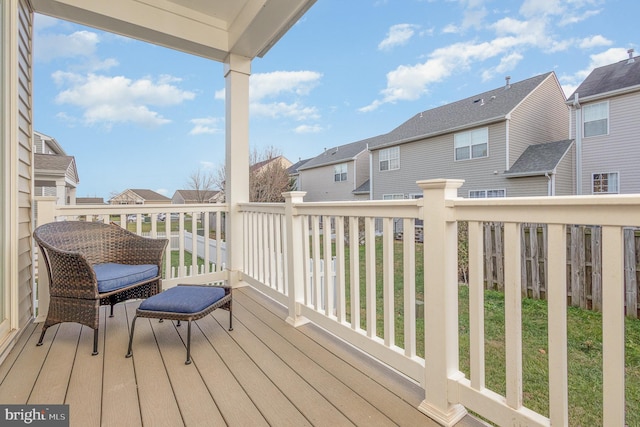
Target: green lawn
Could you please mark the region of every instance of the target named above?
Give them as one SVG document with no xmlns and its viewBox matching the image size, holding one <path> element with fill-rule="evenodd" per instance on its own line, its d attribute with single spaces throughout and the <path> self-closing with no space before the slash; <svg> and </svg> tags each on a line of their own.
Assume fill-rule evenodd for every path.
<svg viewBox="0 0 640 427">
<path fill-rule="evenodd" d="M 570 425 L 581 426 L 602 425 L 602 314 L 573 307 L 567 307 L 569 414 Z M 548 400 L 548 337 L 547 302 L 525 298 L 522 303 L 523 367 L 523 395 L 524 405 L 549 417 Z M 485 291 L 485 333 L 486 383 L 488 388 L 504 395 L 506 390 L 504 322 L 504 295 L 496 291 Z M 627 425 L 640 427 L 640 320 L 626 319 L 626 381 Z M 396 345 L 404 346 L 403 314 L 403 288 L 402 244 L 396 241 L 394 249 Z M 459 286 L 460 369 L 469 377 L 469 345 L 468 288 L 465 284 Z M 376 245 L 376 297 L 377 335 L 383 338 L 382 242 L 378 241 Z M 365 297 L 366 293 L 364 260 L 365 248 L 360 246 L 360 305 L 361 327 L 366 328 Z M 423 244 L 416 244 L 416 299 L 423 300 Z M 424 319 L 418 318 L 416 322 L 416 337 L 418 353 L 424 358 Z M 347 316 L 349 316 L 349 253 L 346 247 Z"/>
</svg>

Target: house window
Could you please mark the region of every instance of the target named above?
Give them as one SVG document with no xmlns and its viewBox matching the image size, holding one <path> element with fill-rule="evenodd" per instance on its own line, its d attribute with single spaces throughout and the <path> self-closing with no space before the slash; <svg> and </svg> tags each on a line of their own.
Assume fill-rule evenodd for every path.
<svg viewBox="0 0 640 427">
<path fill-rule="evenodd" d="M 381 171 L 396 170 L 400 168 L 399 161 L 399 147 L 397 146 L 386 149 L 380 150 L 379 157 L 379 170 Z"/>
<path fill-rule="evenodd" d="M 455 160 L 463 160 L 487 157 L 488 155 L 488 128 L 483 128 L 470 131 L 458 133 L 454 135 Z"/>
<path fill-rule="evenodd" d="M 609 105 L 607 101 L 595 104 L 583 106 L 584 128 L 583 136 L 586 137 L 608 134 L 608 127 Z"/>
<path fill-rule="evenodd" d="M 506 197 L 506 190 L 502 189 L 494 189 L 490 190 L 469 190 L 469 198 L 493 198 Z"/>
<path fill-rule="evenodd" d="M 334 181 L 337 182 L 347 181 L 347 163 L 343 163 L 334 166 Z"/>
<path fill-rule="evenodd" d="M 382 198 L 384 199 L 382 200 L 393 200 L 404 199 L 404 194 L 400 193 L 395 193 L 397 194 L 384 194 Z"/>
<path fill-rule="evenodd" d="M 619 192 L 619 174 L 616 172 L 608 173 L 594 173 L 592 176 L 592 188 L 593 194 L 615 194 Z"/>
</svg>

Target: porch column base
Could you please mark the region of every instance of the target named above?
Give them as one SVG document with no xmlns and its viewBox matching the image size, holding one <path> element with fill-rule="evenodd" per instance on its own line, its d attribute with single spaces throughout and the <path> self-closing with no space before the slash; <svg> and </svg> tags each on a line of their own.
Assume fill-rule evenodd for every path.
<svg viewBox="0 0 640 427">
<path fill-rule="evenodd" d="M 310 322 L 309 319 L 306 318 L 302 316 L 297 316 L 294 318 L 290 316 L 288 316 L 285 321 L 289 324 L 296 328 L 300 326 L 302 326 Z"/>
<path fill-rule="evenodd" d="M 459 404 L 451 405 L 448 411 L 444 412 L 440 409 L 432 405 L 425 400 L 419 405 L 418 409 L 429 417 L 443 426 L 452 427 L 467 415 L 467 410 L 463 405 Z"/>
</svg>

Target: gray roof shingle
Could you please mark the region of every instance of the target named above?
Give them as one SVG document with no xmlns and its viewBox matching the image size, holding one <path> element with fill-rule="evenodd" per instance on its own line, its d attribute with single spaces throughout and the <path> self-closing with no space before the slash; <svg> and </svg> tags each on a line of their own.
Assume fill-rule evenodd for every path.
<svg viewBox="0 0 640 427">
<path fill-rule="evenodd" d="M 372 149 L 377 149 L 414 140 L 451 132 L 461 129 L 502 120 L 512 111 L 535 89 L 554 72 L 549 72 L 518 82 L 507 85 L 429 110 L 417 114 L 387 134 L 382 136 L 376 141 L 368 146 Z"/>
<path fill-rule="evenodd" d="M 575 97 L 575 93 L 578 93 L 579 99 L 587 98 L 619 90 L 636 86 L 640 89 L 640 57 L 635 57 L 631 63 L 628 59 L 594 69 L 567 100 L 572 101 Z"/>
<path fill-rule="evenodd" d="M 300 171 L 333 164 L 341 163 L 355 158 L 358 154 L 367 149 L 367 144 L 372 138 L 363 140 L 327 149 L 321 154 L 311 159 L 297 169 Z"/>
<path fill-rule="evenodd" d="M 505 178 L 511 178 L 527 176 L 535 176 L 542 175 L 553 172 L 572 145 L 573 140 L 563 140 L 554 142 L 536 144 L 528 146 L 522 154 L 505 174 Z"/>
</svg>

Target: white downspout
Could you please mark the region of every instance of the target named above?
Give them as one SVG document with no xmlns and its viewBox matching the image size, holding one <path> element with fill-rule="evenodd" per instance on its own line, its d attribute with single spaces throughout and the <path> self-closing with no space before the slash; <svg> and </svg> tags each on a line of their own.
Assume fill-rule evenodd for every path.
<svg viewBox="0 0 640 427">
<path fill-rule="evenodd" d="M 509 170 L 510 168 L 510 160 L 509 162 L 510 156 L 510 134 L 509 130 L 510 126 L 510 114 L 506 115 L 505 136 L 505 170 Z"/>
<path fill-rule="evenodd" d="M 581 196 L 582 192 L 582 121 L 581 106 L 579 102 L 579 94 L 575 93 L 573 105 L 575 109 L 575 130 L 576 152 L 576 194 Z"/>
</svg>

